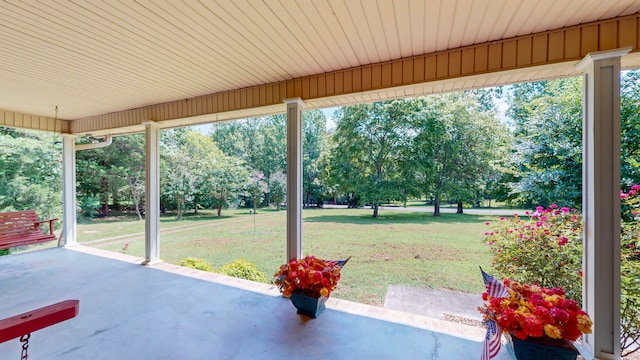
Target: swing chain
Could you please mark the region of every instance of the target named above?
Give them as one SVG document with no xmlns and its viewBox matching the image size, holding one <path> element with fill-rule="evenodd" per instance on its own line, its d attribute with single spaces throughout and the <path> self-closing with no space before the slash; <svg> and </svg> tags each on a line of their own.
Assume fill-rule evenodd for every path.
<svg viewBox="0 0 640 360">
<path fill-rule="evenodd" d="M 22 349 L 21 356 L 20 360 L 27 360 L 28 358 L 28 352 L 27 354 L 29 344 L 28 344 L 30 336 L 30 333 L 29 333 L 20 337 L 20 342 L 22 342 Z"/>
</svg>

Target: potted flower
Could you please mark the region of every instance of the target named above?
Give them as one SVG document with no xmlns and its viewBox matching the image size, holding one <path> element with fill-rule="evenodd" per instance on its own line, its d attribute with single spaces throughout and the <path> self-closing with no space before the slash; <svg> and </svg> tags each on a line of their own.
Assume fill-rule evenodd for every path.
<svg viewBox="0 0 640 360">
<path fill-rule="evenodd" d="M 563 288 L 547 288 L 536 285 L 523 284 L 507 278 L 501 283 L 483 272 L 487 291 L 482 296 L 485 304 L 478 308 L 484 315 L 485 322 L 490 323 L 487 329 L 498 328 L 498 339 L 500 331 L 504 333 L 518 360 L 555 358 L 576 360 L 578 353 L 571 343 L 583 335 L 591 333 L 592 322 L 586 312 L 581 309 L 576 301 L 566 298 Z M 488 334 L 487 340 L 491 339 Z"/>
<path fill-rule="evenodd" d="M 274 275 L 274 281 L 285 298 L 290 298 L 294 305 L 298 310 L 298 314 L 303 314 L 315 318 L 325 307 L 325 302 L 337 285 L 340 278 L 340 272 L 342 267 L 349 259 L 337 261 L 331 261 L 319 259 L 313 256 L 308 256 L 301 259 L 292 259 L 286 264 L 281 265 L 279 270 Z"/>
</svg>

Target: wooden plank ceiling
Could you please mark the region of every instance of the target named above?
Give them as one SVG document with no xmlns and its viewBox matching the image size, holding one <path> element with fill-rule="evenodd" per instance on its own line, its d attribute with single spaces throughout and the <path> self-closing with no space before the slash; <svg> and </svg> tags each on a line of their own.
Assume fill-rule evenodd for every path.
<svg viewBox="0 0 640 360">
<path fill-rule="evenodd" d="M 544 33 L 549 42 L 553 40 L 550 31 L 608 19 L 632 17 L 627 27 L 616 25 L 615 46 L 629 36 L 634 52 L 637 47 L 638 20 L 632 16 L 640 11 L 640 0 L 603 1 L 599 0 L 307 0 L 140 0 L 106 1 L 92 0 L 58 1 L 8 0 L 0 2 L 0 115 L 0 124 L 45 129 L 61 132 L 85 132 L 92 129 L 82 121 L 113 113 L 215 94 L 231 93 L 240 103 L 242 94 L 239 90 L 303 79 L 359 68 L 459 49 L 468 49 L 477 44 L 489 44 L 506 39 Z M 403 87 L 381 87 L 368 92 L 318 96 L 309 100 L 310 107 L 335 106 L 402 96 L 432 93 L 566 75 L 571 64 L 563 69 L 539 67 L 478 77 L 462 77 L 444 82 L 437 78 Z M 167 126 L 176 126 L 284 111 L 284 107 L 267 103 L 236 109 L 230 114 L 216 116 L 196 111 L 200 115 L 183 118 L 178 114 Z M 122 128 L 119 132 L 140 131 L 139 123 L 123 121 L 109 126 Z M 596 41 L 607 42 L 604 30 L 595 33 Z M 500 45 L 498 57 L 504 57 L 507 45 Z M 456 59 L 447 57 L 443 64 L 449 65 Z M 71 121 L 56 125 L 54 118 Z M 554 63 L 549 55 L 544 62 Z"/>
</svg>

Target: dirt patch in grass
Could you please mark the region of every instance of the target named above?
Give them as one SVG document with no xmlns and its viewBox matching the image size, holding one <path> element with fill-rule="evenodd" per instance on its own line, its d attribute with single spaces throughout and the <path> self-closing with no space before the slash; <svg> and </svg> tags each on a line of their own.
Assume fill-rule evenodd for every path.
<svg viewBox="0 0 640 360">
<path fill-rule="evenodd" d="M 197 239 L 188 241 L 186 245 L 188 246 L 192 246 L 200 248 L 204 248 L 221 245 L 225 245 L 232 242 L 237 241 L 237 238 L 236 240 L 229 238 L 214 239 L 210 238 L 201 238 Z"/>
<path fill-rule="evenodd" d="M 438 248 L 433 248 L 423 254 L 418 253 L 416 256 L 420 256 L 421 259 L 432 261 L 433 260 L 440 260 L 455 261 L 460 259 L 460 253 L 454 249 L 442 247 L 436 247 Z"/>
<path fill-rule="evenodd" d="M 385 261 L 389 261 L 393 259 L 392 255 L 388 253 L 378 253 L 371 256 L 364 260 L 364 262 L 374 262 Z"/>
</svg>

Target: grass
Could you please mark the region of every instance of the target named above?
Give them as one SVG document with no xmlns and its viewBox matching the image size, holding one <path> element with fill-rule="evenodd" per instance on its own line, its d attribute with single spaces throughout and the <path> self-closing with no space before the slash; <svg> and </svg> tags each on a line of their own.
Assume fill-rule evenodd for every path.
<svg viewBox="0 0 640 360">
<path fill-rule="evenodd" d="M 378 219 L 371 218 L 371 209 L 305 209 L 303 213 L 303 252 L 327 259 L 339 259 L 352 256 L 351 262 L 343 269 L 341 281 L 333 296 L 372 305 L 383 305 L 388 285 L 400 285 L 449 289 L 479 293 L 484 289 L 477 266 L 490 268 L 491 258 L 487 244 L 482 243 L 482 235 L 485 230 L 485 221 L 496 220 L 491 216 L 444 214 L 438 218 L 428 213 L 417 213 L 383 210 Z M 247 210 L 226 210 L 220 219 L 212 211 L 204 211 L 198 216 L 188 215 L 183 222 L 177 222 L 173 216 L 161 218 L 161 256 L 164 261 L 179 264 L 182 259 L 189 256 L 201 258 L 218 268 L 239 258 L 245 258 L 267 274 L 268 279 L 286 259 L 286 211 L 260 210 L 257 215 L 250 215 Z M 124 238 L 116 236 L 126 233 L 142 233 L 145 223 L 136 220 L 118 219 L 101 219 L 78 225 L 78 242 L 113 251 L 124 252 L 123 245 L 128 242 L 130 248 L 125 252 L 144 258 L 144 234 L 139 234 Z M 101 238 L 111 239 L 104 241 L 94 241 Z"/>
</svg>

